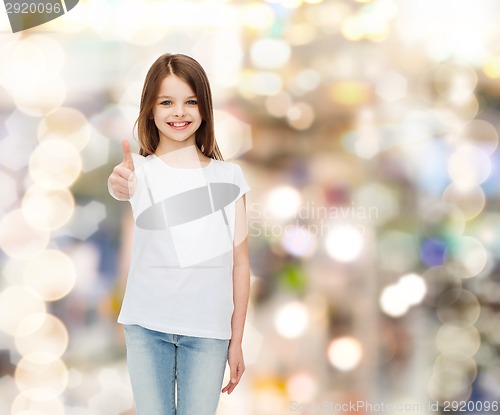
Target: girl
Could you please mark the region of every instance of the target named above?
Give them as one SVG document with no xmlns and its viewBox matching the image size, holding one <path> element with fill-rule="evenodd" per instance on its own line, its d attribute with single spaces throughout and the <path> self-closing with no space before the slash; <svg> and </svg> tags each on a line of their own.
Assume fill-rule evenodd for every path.
<svg viewBox="0 0 500 415">
<path fill-rule="evenodd" d="M 126 337 L 127 363 L 138 415 L 214 415 L 219 401 L 226 361 L 230 368 L 230 380 L 221 391 L 230 394 L 238 384 L 245 369 L 241 345 L 249 294 L 249 262 L 248 258 L 245 193 L 250 189 L 239 166 L 235 163 L 225 162 L 215 141 L 211 92 L 206 73 L 197 61 L 183 54 L 165 54 L 156 60 L 146 76 L 137 123 L 140 154 L 131 154 L 128 142 L 123 140 L 123 161 L 113 169 L 108 181 L 108 188 L 113 198 L 130 201 L 135 221 L 132 256 L 125 294 L 118 321 L 123 324 Z"/>
</svg>

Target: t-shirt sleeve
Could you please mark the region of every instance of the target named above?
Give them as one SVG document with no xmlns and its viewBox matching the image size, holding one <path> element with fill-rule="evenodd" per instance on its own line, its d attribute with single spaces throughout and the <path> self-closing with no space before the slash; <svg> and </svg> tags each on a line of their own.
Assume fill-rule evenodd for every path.
<svg viewBox="0 0 500 415">
<path fill-rule="evenodd" d="M 246 193 L 251 190 L 251 189 L 247 182 L 245 178 L 242 170 L 240 166 L 236 164 L 235 163 L 236 168 L 235 175 L 235 183 L 239 188 L 239 194 L 237 198 L 238 199 Z"/>
<path fill-rule="evenodd" d="M 129 200 L 135 219 L 142 212 L 154 204 L 151 194 L 150 185 L 152 178 L 150 174 L 148 174 L 150 166 L 146 158 L 137 154 L 131 154 L 134 162 L 135 186 L 135 191 Z"/>
<path fill-rule="evenodd" d="M 144 185 L 144 170 L 145 158 L 139 154 L 133 153 L 131 154 L 134 165 L 134 173 L 136 182 L 136 186 L 135 191 L 131 197 L 130 196 L 129 202 L 134 206 L 134 201 L 138 199 L 138 196 Z"/>
</svg>

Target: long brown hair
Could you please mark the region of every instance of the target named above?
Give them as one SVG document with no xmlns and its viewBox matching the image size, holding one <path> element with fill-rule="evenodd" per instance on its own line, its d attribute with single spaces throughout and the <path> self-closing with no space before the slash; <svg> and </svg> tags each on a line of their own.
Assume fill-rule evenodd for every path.
<svg viewBox="0 0 500 415">
<path fill-rule="evenodd" d="M 194 59 L 186 55 L 166 53 L 158 58 L 153 64 L 147 73 L 141 97 L 140 110 L 136 123 L 138 130 L 138 136 L 140 148 L 139 154 L 145 156 L 152 154 L 156 151 L 159 143 L 159 133 L 152 116 L 152 112 L 156 101 L 160 85 L 164 78 L 170 75 L 174 75 L 185 81 L 191 88 L 196 95 L 202 122 L 195 134 L 196 146 L 207 156 L 214 159 L 224 160 L 215 139 L 212 97 L 208 78 L 202 66 Z"/>
</svg>

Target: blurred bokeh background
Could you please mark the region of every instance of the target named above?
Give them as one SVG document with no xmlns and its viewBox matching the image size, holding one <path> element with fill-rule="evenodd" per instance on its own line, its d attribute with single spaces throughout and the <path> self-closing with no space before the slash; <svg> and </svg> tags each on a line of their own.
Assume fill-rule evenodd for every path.
<svg viewBox="0 0 500 415">
<path fill-rule="evenodd" d="M 121 326 L 116 323 L 127 270 L 132 218 L 128 204 L 115 201 L 107 193 L 106 178 L 121 159 L 120 140 L 127 138 L 138 151 L 132 132 L 146 69 L 164 52 L 191 54 L 207 69 L 214 96 L 217 138 L 225 159 L 241 164 L 252 190 L 247 196 L 252 291 L 244 342 L 247 371 L 235 394 L 222 396 L 218 415 L 365 414 L 497 413 L 500 397 L 500 152 L 497 145 L 500 122 L 500 2 L 493 0 L 309 0 L 225 1 L 81 0 L 73 10 L 50 23 L 12 35 L 6 13 L 0 15 L 0 414 L 20 415 L 134 415 Z"/>
</svg>

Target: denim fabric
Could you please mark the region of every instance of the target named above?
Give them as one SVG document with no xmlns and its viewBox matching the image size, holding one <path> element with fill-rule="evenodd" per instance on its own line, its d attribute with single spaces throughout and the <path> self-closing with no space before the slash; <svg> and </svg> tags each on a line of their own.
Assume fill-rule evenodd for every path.
<svg viewBox="0 0 500 415">
<path fill-rule="evenodd" d="M 227 360 L 229 340 L 196 337 L 158 332 L 144 328 L 138 325 L 124 325 L 127 351 L 127 364 L 137 411 L 137 415 L 215 415 L 221 392 L 223 378 Z"/>
</svg>

